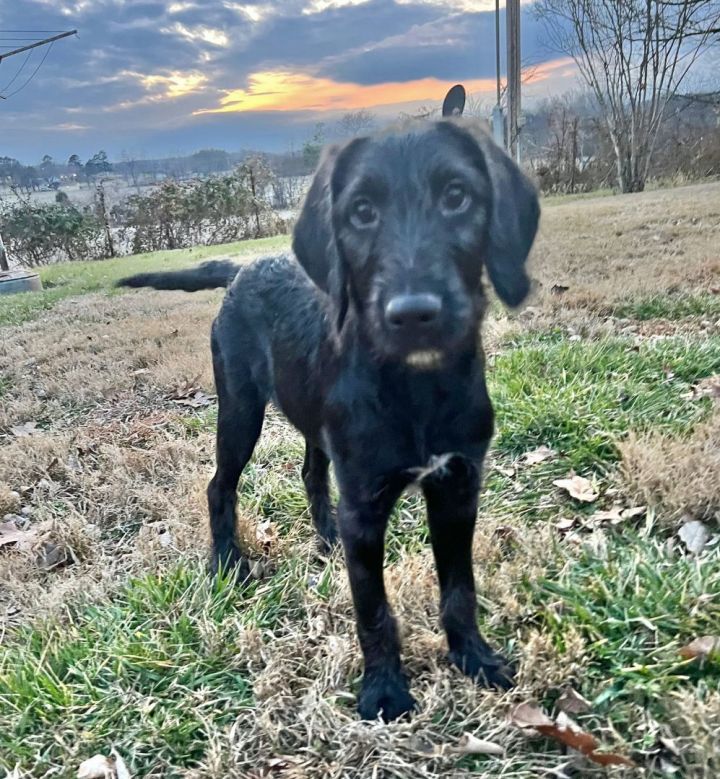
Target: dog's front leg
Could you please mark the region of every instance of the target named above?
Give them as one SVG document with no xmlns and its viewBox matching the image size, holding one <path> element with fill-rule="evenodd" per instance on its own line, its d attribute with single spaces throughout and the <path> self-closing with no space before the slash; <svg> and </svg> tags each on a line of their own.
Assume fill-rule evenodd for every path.
<svg viewBox="0 0 720 779">
<path fill-rule="evenodd" d="M 396 496 L 389 502 L 386 491 L 385 495 L 367 502 L 342 497 L 338 509 L 339 528 L 343 543 L 357 621 L 358 635 L 364 657 L 364 676 L 358 702 L 358 711 L 363 719 L 375 719 L 380 714 L 385 721 L 392 721 L 415 708 L 415 702 L 409 692 L 408 682 L 401 665 L 400 646 L 395 618 L 392 614 L 387 599 L 383 580 L 384 538 L 389 514 Z"/>
<path fill-rule="evenodd" d="M 429 526 L 441 591 L 441 619 L 447 636 L 450 660 L 464 673 L 482 683 L 506 689 L 513 685 L 513 669 L 506 659 L 490 647 L 480 634 L 477 626 L 475 585 L 472 564 L 472 544 L 476 519 L 480 479 L 478 469 L 472 461 L 460 456 L 452 458 L 444 469 L 427 478 L 422 484 L 427 503 Z"/>
</svg>

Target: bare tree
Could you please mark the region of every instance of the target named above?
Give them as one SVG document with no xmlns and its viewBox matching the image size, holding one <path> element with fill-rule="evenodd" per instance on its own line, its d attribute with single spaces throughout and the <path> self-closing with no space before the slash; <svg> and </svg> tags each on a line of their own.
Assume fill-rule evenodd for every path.
<svg viewBox="0 0 720 779">
<path fill-rule="evenodd" d="M 593 92 L 603 116 L 614 149 L 618 182 L 623 192 L 638 192 L 644 189 L 656 143 L 668 103 L 677 93 L 692 66 L 710 43 L 720 20 L 720 4 L 714 0 L 539 0 L 535 6 L 553 47 L 575 59 L 582 78 Z"/>
<path fill-rule="evenodd" d="M 348 138 L 357 136 L 372 130 L 376 122 L 376 118 L 373 113 L 365 109 L 358 110 L 344 114 L 338 122 L 337 127 L 338 134 Z"/>
</svg>

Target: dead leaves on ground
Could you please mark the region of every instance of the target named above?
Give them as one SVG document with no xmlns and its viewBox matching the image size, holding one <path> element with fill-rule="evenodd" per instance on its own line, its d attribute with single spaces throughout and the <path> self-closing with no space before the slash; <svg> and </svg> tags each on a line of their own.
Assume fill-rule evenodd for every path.
<svg viewBox="0 0 720 779">
<path fill-rule="evenodd" d="M 559 479 L 552 482 L 555 486 L 565 491 L 574 499 L 581 502 L 588 503 L 596 501 L 600 495 L 600 493 L 596 486 L 589 480 L 583 477 L 571 473 L 571 476 L 565 479 Z"/>
<path fill-rule="evenodd" d="M 710 538 L 710 532 L 707 526 L 703 522 L 689 518 L 686 519 L 677 534 L 683 542 L 686 548 L 691 554 L 698 555 L 704 550 Z"/>
<path fill-rule="evenodd" d="M 711 398 L 716 400 L 720 400 L 720 375 L 715 375 L 703 379 L 693 385 L 690 391 L 683 396 L 684 400 L 692 401 L 704 398 Z"/>
<path fill-rule="evenodd" d="M 37 426 L 37 422 L 33 421 L 27 421 L 25 423 L 11 427 L 9 432 L 15 437 L 20 438 L 29 437 L 38 434 L 40 431 Z"/>
<path fill-rule="evenodd" d="M 77 775 L 77 779 L 131 779 L 131 775 L 124 761 L 117 751 L 113 748 L 110 759 L 103 755 L 97 754 L 82 762 L 78 769 Z"/>
<path fill-rule="evenodd" d="M 28 547 L 36 540 L 36 532 L 31 528 L 22 528 L 17 525 L 15 518 L 8 514 L 10 518 L 0 523 L 0 547 L 9 546 Z"/>
<path fill-rule="evenodd" d="M 191 380 L 185 379 L 166 395 L 166 399 L 170 400 L 175 403 L 193 408 L 202 408 L 212 405 L 216 400 L 216 396 L 206 394 L 198 384 L 200 377 L 198 376 Z"/>
<path fill-rule="evenodd" d="M 505 754 L 505 748 L 497 743 L 481 739 L 471 733 L 467 732 L 459 739 L 457 746 L 452 750 L 462 754 L 488 755 L 495 756 L 501 756 Z"/>
<path fill-rule="evenodd" d="M 711 657 L 716 657 L 720 658 L 720 636 L 712 636 L 708 635 L 696 639 L 680 649 L 680 655 L 687 660 L 693 660 L 698 659 L 703 661 Z"/>
<path fill-rule="evenodd" d="M 556 703 L 559 709 L 567 714 L 583 714 L 591 711 L 591 703 L 579 693 L 569 686 L 565 689 Z"/>
<path fill-rule="evenodd" d="M 617 504 L 610 509 L 597 511 L 589 516 L 568 518 L 562 517 L 554 524 L 557 530 L 564 532 L 576 529 L 594 530 L 601 526 L 608 524 L 614 526 L 645 515 L 647 511 L 647 506 L 638 506 L 625 508 Z"/>
<path fill-rule="evenodd" d="M 40 534 L 36 528 L 28 526 L 24 517 L 10 515 L 0 524 L 0 548 L 11 547 L 21 551 L 34 552 L 35 562 L 39 568 L 45 571 L 50 571 L 68 566 L 77 562 L 77 556 L 70 546 L 61 541 L 53 539 L 51 535 L 39 541 Z"/>
<path fill-rule="evenodd" d="M 521 458 L 524 463 L 529 466 L 533 466 L 553 458 L 557 456 L 557 452 L 546 445 L 543 445 L 531 451 L 524 453 Z"/>
<path fill-rule="evenodd" d="M 524 703 L 515 707 L 510 715 L 510 720 L 515 726 L 528 733 L 537 732 L 561 744 L 577 751 L 593 762 L 601 766 L 620 765 L 632 767 L 636 765 L 629 757 L 615 753 L 598 751 L 600 744 L 594 736 L 584 731 L 562 710 L 553 721 L 539 706 L 528 703 Z"/>
</svg>

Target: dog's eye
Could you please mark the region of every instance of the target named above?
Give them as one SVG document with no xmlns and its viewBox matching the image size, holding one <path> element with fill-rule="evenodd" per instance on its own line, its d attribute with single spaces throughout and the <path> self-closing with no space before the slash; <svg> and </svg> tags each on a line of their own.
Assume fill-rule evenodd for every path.
<svg viewBox="0 0 720 779">
<path fill-rule="evenodd" d="M 443 192 L 440 201 L 440 208 L 444 215 L 454 215 L 464 212 L 468 207 L 470 203 L 470 197 L 462 183 L 456 181 L 448 183 Z"/>
<path fill-rule="evenodd" d="M 366 198 L 358 198 L 352 203 L 350 214 L 350 219 L 354 226 L 360 228 L 373 226 L 378 222 L 378 214 L 377 210 L 371 201 Z"/>
</svg>

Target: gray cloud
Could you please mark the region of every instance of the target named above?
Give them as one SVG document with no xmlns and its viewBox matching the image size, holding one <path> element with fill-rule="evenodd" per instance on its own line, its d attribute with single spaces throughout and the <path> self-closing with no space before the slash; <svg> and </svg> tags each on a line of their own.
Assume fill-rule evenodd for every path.
<svg viewBox="0 0 720 779">
<path fill-rule="evenodd" d="M 364 85 L 432 77 L 449 81 L 487 77 L 494 72 L 494 26 L 492 13 L 455 13 L 452 3 L 372 1 L 307 13 L 312 0 L 286 0 L 282 2 L 245 2 L 241 0 L 166 0 L 11 0 L 0 5 L 0 29 L 79 29 L 79 37 L 56 43 L 34 80 L 18 94 L 0 103 L 0 153 L 35 161 L 46 151 L 61 157 L 74 152 L 86 155 L 103 146 L 112 156 L 127 148 L 159 154 L 208 146 L 280 148 L 291 142 L 300 143 L 319 116 L 302 113 L 272 112 L 215 116 L 193 116 L 195 110 L 217 106 L 225 91 L 247 87 L 249 75 L 263 70 L 285 70 Z M 526 22 L 526 52 L 534 59 L 547 59 L 532 23 Z M 21 55 L 0 64 L 0 89 L 13 77 L 25 58 Z M 45 54 L 34 52 L 13 88 L 23 83 Z"/>
</svg>

